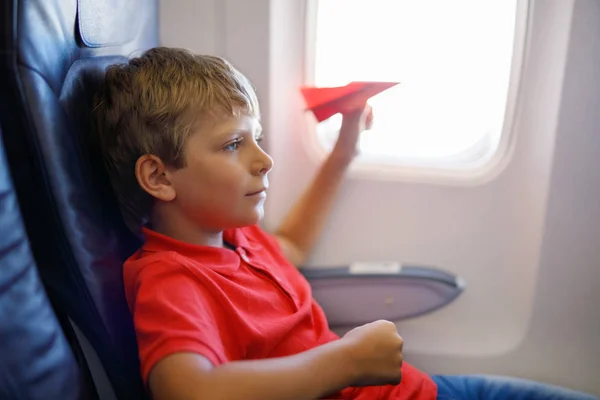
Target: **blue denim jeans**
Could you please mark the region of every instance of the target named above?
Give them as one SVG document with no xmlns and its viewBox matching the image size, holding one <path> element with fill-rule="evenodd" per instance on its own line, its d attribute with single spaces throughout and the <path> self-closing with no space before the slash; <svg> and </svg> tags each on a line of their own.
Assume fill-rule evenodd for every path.
<svg viewBox="0 0 600 400">
<path fill-rule="evenodd" d="M 522 379 L 482 375 L 459 375 L 455 376 L 447 375 L 432 376 L 438 387 L 438 400 L 561 400 L 599 400 L 599 397 L 555 386 Z"/>
</svg>

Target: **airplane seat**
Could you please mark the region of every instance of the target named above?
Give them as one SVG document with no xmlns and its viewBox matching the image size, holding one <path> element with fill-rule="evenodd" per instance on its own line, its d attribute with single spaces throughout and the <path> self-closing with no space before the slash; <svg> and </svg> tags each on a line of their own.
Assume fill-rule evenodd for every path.
<svg viewBox="0 0 600 400">
<path fill-rule="evenodd" d="M 65 312 L 74 328 L 91 346 L 97 356 L 114 394 L 119 399 L 137 399 L 146 397 L 139 374 L 139 363 L 133 325 L 124 294 L 122 280 L 122 261 L 139 246 L 139 239 L 129 232 L 122 219 L 99 156 L 92 151 L 88 141 L 89 123 L 88 118 L 92 93 L 103 78 L 106 66 L 118 62 L 126 62 L 128 58 L 158 44 L 158 0 L 0 0 L 3 22 L 0 35 L 0 123 L 3 127 L 9 164 L 34 256 L 38 262 L 40 276 L 55 307 Z"/>
<path fill-rule="evenodd" d="M 82 373 L 56 318 L 39 277 L 22 221 L 17 200 L 8 171 L 2 141 L 2 133 L 0 130 L 0 355 L 0 399 L 26 400 L 49 399 L 80 400 L 87 397 Z"/>
</svg>

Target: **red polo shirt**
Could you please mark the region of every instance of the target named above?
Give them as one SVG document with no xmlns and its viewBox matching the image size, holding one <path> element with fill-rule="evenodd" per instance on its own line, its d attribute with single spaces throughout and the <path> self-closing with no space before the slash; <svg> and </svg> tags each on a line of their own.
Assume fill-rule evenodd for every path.
<svg viewBox="0 0 600 400">
<path fill-rule="evenodd" d="M 163 357 L 178 352 L 193 352 L 204 356 L 216 366 L 230 361 L 262 359 L 292 355 L 340 338 L 329 329 L 324 312 L 312 297 L 310 285 L 294 266 L 285 259 L 275 239 L 257 226 L 224 231 L 224 240 L 234 246 L 237 250 L 193 245 L 178 241 L 145 228 L 143 232 L 146 240 L 142 248 L 124 263 L 124 281 L 127 300 L 134 319 L 143 379 L 146 383 L 151 369 Z M 403 379 L 400 385 L 344 389 L 337 397 L 345 399 L 398 399 L 432 400 L 436 398 L 437 386 L 429 377 L 405 362 L 402 367 Z"/>
</svg>

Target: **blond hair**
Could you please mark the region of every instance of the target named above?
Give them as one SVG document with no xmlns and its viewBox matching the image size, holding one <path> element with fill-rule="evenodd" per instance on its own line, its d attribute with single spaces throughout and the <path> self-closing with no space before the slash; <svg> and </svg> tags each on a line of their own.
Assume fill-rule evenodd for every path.
<svg viewBox="0 0 600 400">
<path fill-rule="evenodd" d="M 139 186 L 135 174 L 135 165 L 138 158 L 146 154 L 157 155 L 166 165 L 176 168 L 185 167 L 184 147 L 193 127 L 198 121 L 199 116 L 218 113 L 235 116 L 242 114 L 259 116 L 259 107 L 255 92 L 247 78 L 226 61 L 218 57 L 194 54 L 184 49 L 158 47 L 147 51 L 139 57 L 131 59 L 128 63 L 110 66 L 106 71 L 105 78 L 95 97 L 92 116 L 93 122 L 92 129 L 101 149 L 110 180 L 119 202 L 126 224 L 135 232 L 139 232 L 140 227 L 149 221 L 154 198 Z"/>
</svg>

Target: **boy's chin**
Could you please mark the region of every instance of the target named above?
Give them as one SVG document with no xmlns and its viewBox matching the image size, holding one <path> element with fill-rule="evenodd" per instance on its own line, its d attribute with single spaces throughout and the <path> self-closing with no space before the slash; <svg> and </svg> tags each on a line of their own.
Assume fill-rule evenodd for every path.
<svg viewBox="0 0 600 400">
<path fill-rule="evenodd" d="M 239 228 L 251 226 L 258 224 L 264 217 L 264 213 L 263 209 L 259 210 L 255 210 L 252 212 L 235 219 L 235 221 L 232 221 L 230 228 Z"/>
</svg>

